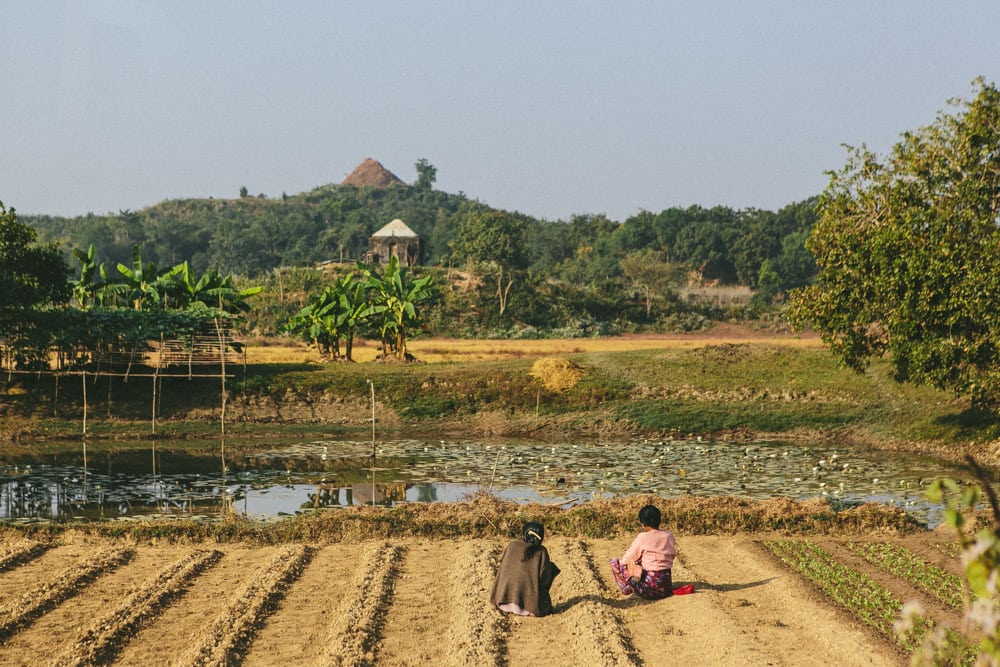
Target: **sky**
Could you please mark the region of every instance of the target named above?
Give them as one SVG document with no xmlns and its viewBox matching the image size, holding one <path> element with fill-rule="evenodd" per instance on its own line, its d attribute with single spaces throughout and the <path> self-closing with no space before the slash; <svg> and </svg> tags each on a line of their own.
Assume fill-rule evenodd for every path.
<svg viewBox="0 0 1000 667">
<path fill-rule="evenodd" d="M 423 157 L 437 169 L 437 189 L 549 220 L 567 220 L 576 214 L 604 214 L 619 222 L 639 212 L 695 205 L 774 210 L 817 194 L 846 160 L 845 143 L 887 152 L 905 131 L 931 124 L 952 98 L 970 98 L 976 76 L 1000 83 L 1000 2 L 902 0 L 674 1 L 456 0 L 452 1 L 0 0 L 0 201 L 22 213 L 72 216 L 141 208 L 173 198 L 236 198 L 241 187 L 273 198 L 340 181 L 369 156 L 410 184 L 416 179 L 415 163 Z"/>
</svg>

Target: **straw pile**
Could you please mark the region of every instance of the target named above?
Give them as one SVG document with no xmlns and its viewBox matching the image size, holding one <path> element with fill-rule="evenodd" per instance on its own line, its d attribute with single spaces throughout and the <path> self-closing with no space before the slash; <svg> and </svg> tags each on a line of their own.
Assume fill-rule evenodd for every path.
<svg viewBox="0 0 1000 667">
<path fill-rule="evenodd" d="M 561 393 L 573 388 L 586 373 L 583 368 L 571 361 L 563 358 L 549 357 L 539 359 L 534 363 L 529 375 L 539 380 L 548 390 Z"/>
</svg>

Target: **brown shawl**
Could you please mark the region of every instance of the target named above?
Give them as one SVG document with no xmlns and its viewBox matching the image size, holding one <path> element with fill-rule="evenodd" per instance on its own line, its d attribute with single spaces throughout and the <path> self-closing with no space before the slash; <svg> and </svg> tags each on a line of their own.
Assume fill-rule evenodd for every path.
<svg viewBox="0 0 1000 667">
<path fill-rule="evenodd" d="M 503 553 L 491 597 L 491 603 L 495 606 L 502 604 L 513 603 L 537 616 L 542 616 L 552 613 L 552 605 L 549 590 L 554 579 L 559 573 L 558 567 L 550 561 L 548 553 L 544 546 L 540 546 L 525 562 L 523 558 L 530 545 L 526 542 L 519 539 L 508 544 Z"/>
</svg>

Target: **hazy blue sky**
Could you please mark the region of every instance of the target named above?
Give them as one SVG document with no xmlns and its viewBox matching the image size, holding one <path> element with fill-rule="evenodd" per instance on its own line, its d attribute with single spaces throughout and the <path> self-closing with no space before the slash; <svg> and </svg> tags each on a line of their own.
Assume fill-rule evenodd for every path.
<svg viewBox="0 0 1000 667">
<path fill-rule="evenodd" d="M 887 151 L 903 131 L 930 124 L 952 97 L 968 97 L 975 76 L 1000 83 L 1000 1 L 859 0 L 578 2 L 492 0 L 311 2 L 80 0 L 76 2 L 0 0 L 0 200 L 22 212 L 72 215 L 134 209 L 177 197 L 237 197 L 241 186 L 272 197 L 342 180 L 365 157 L 374 157 L 408 183 L 415 179 L 414 162 L 425 157 L 438 169 L 437 188 L 551 220 L 598 212 L 620 221 L 637 212 L 693 204 L 774 209 L 820 192 L 828 181 L 823 172 L 844 165 L 843 142 Z"/>
</svg>

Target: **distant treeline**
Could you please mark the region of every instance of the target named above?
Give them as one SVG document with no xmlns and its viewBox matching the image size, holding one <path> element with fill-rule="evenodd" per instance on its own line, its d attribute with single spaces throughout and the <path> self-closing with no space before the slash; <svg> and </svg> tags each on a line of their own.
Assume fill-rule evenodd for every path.
<svg viewBox="0 0 1000 667">
<path fill-rule="evenodd" d="M 816 220 L 814 199 L 791 204 L 778 211 L 695 206 L 640 213 L 619 223 L 602 215 L 577 215 L 568 220 L 549 221 L 514 212 L 498 211 L 462 195 L 435 191 L 427 184 L 384 188 L 326 185 L 305 193 L 274 198 L 243 195 L 235 199 L 190 199 L 165 201 L 141 210 L 79 217 L 21 216 L 21 220 L 37 230 L 39 242 L 57 242 L 73 267 L 72 250 L 96 247 L 97 261 L 111 267 L 131 260 L 135 246 L 141 247 L 143 259 L 162 267 L 188 261 L 193 271 L 235 275 L 265 286 L 274 285 L 279 302 L 286 301 L 284 279 L 275 280 L 276 272 L 315 266 L 330 259 L 347 266 L 364 257 L 372 233 L 398 217 L 422 237 L 424 266 L 436 273 L 450 269 L 472 276 L 473 295 L 457 296 L 431 316 L 440 328 L 453 329 L 457 320 L 465 320 L 464 334 L 483 335 L 483 330 L 510 335 L 512 328 L 589 327 L 588 321 L 604 323 L 600 331 L 624 330 L 622 322 L 676 329 L 664 320 L 693 310 L 677 297 L 683 286 L 741 286 L 755 290 L 754 307 L 767 307 L 789 289 L 810 283 L 816 268 L 804 244 Z M 266 287 L 258 308 L 283 311 L 293 305 L 266 304 L 270 290 Z M 278 320 L 260 324 L 267 333 L 279 326 Z M 473 317 L 480 318 L 475 333 L 469 329 Z M 309 295 L 299 293 L 296 303 Z"/>
<path fill-rule="evenodd" d="M 67 252 L 93 244 L 106 264 L 129 263 L 134 245 L 141 246 L 144 258 L 161 266 L 187 261 L 198 272 L 209 270 L 254 278 L 279 267 L 304 266 L 327 260 L 353 261 L 364 257 L 370 235 L 396 217 L 422 236 L 424 265 L 456 265 L 450 246 L 470 209 L 489 209 L 472 203 L 466 197 L 407 185 L 382 189 L 329 184 L 305 193 L 277 198 L 246 196 L 236 199 L 187 199 L 166 201 L 141 210 L 70 218 L 41 215 L 20 215 L 20 219 L 37 230 L 39 243 L 56 242 Z M 621 276 L 620 260 L 633 251 L 652 250 L 697 272 L 703 280 L 758 289 L 762 274 L 780 290 L 807 284 L 815 269 L 803 243 L 815 222 L 814 199 L 788 205 L 777 212 L 756 209 L 734 210 L 725 206 L 666 209 L 658 213 L 644 211 L 619 223 L 601 215 L 577 215 L 566 221 L 548 221 L 517 213 L 508 214 L 523 220 L 528 270 L 537 275 L 576 282 L 597 283 Z"/>
</svg>

